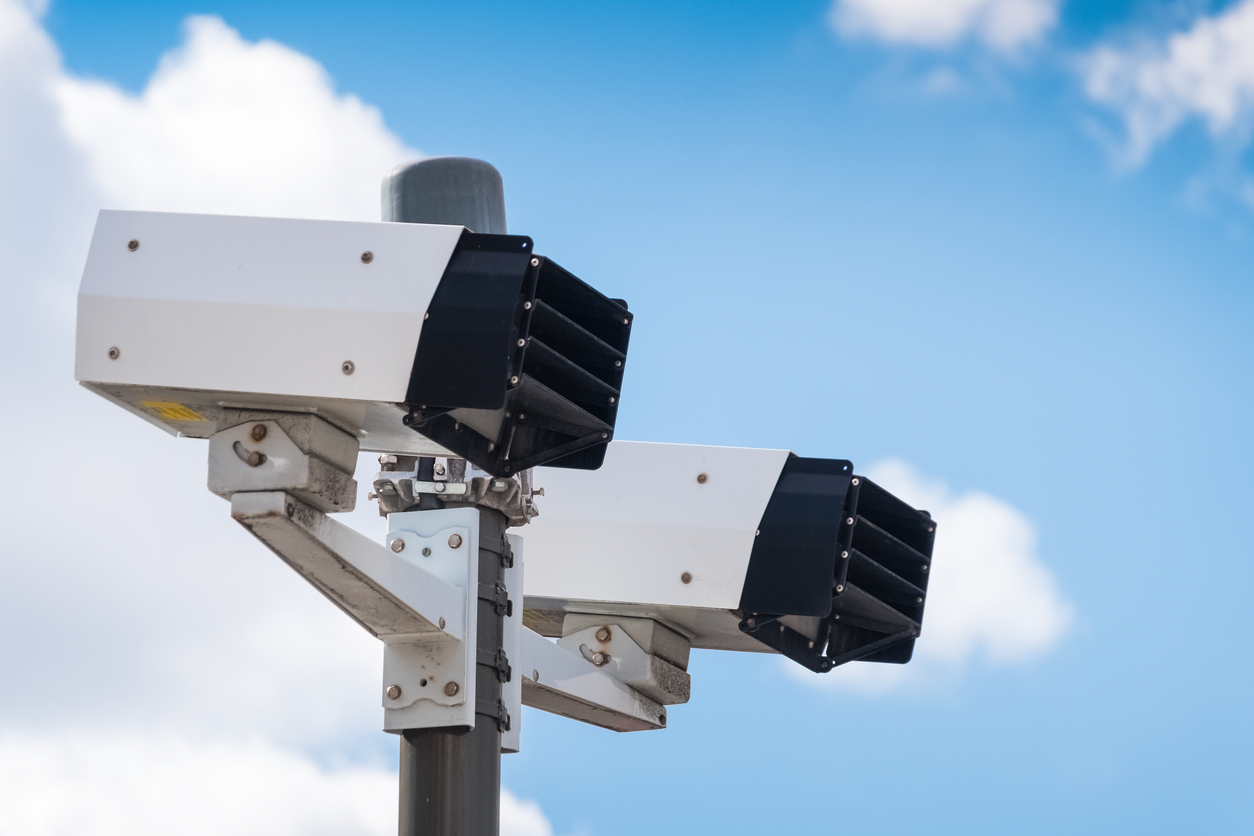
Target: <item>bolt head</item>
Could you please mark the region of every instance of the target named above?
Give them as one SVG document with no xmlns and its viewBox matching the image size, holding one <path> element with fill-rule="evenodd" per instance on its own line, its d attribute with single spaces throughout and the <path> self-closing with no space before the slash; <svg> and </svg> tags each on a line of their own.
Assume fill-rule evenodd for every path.
<svg viewBox="0 0 1254 836">
<path fill-rule="evenodd" d="M 396 538 L 389 543 L 391 550 L 395 553 L 401 553 L 405 548 L 405 544 L 404 540 L 400 538 Z"/>
<path fill-rule="evenodd" d="M 598 641 L 604 643 L 610 641 L 611 637 L 611 630 L 607 627 L 601 627 L 596 632 L 595 636 Z"/>
<path fill-rule="evenodd" d="M 700 484 L 704 484 L 708 482 L 708 475 L 705 473 L 701 473 L 696 477 L 696 481 Z"/>
<path fill-rule="evenodd" d="M 387 699 L 396 700 L 401 696 L 402 691 L 400 687 L 394 684 L 389 686 L 386 691 Z"/>
<path fill-rule="evenodd" d="M 532 677 L 533 681 L 537 681 L 538 683 L 539 677 L 538 669 L 534 669 L 532 673 Z"/>
<path fill-rule="evenodd" d="M 522 338 L 520 338 L 517 342 L 517 347 L 521 347 L 525 346 L 526 342 L 526 340 Z"/>
<path fill-rule="evenodd" d="M 681 574 L 681 582 L 684 584 L 690 584 L 693 578 L 690 572 L 685 572 Z"/>
<path fill-rule="evenodd" d="M 531 266 L 536 267 L 540 264 L 539 258 L 533 257 L 530 262 Z"/>
<path fill-rule="evenodd" d="M 441 493 L 445 492 L 446 487 L 443 482 L 437 482 L 434 486 L 434 491 L 437 493 Z"/>
<path fill-rule="evenodd" d="M 599 667 L 605 665 L 607 661 L 606 655 L 599 651 L 592 654 L 592 660 L 593 664 Z"/>
<path fill-rule="evenodd" d="M 836 588 L 836 592 L 839 593 L 843 593 L 844 589 L 844 585 L 842 584 L 838 584 Z"/>
<path fill-rule="evenodd" d="M 849 553 L 846 549 L 841 552 L 841 557 L 842 559 L 846 559 L 849 557 Z"/>
<path fill-rule="evenodd" d="M 116 347 L 112 347 L 108 349 L 107 354 L 110 360 L 117 360 L 120 356 L 120 350 Z"/>
<path fill-rule="evenodd" d="M 266 456 L 258 451 L 252 451 L 247 458 L 247 464 L 251 467 L 258 467 L 266 461 Z"/>
<path fill-rule="evenodd" d="M 295 505 L 292 503 L 287 503 L 285 509 L 286 513 L 289 518 L 294 517 L 295 511 Z"/>
<path fill-rule="evenodd" d="M 442 631 L 445 627 L 446 623 L 445 618 L 441 616 L 438 620 L 438 626 Z"/>
<path fill-rule="evenodd" d="M 510 377 L 510 385 L 517 385 L 519 382 L 519 377 L 516 375 Z"/>
<path fill-rule="evenodd" d="M 432 553 L 430 547 L 424 547 L 421 552 L 422 556 L 427 557 L 431 556 Z"/>
<path fill-rule="evenodd" d="M 459 548 L 462 545 L 463 539 L 460 534 L 453 534 L 448 539 L 448 544 L 450 548 L 455 549 Z"/>
<path fill-rule="evenodd" d="M 344 375 L 352 375 L 355 370 L 355 364 L 351 361 L 344 361 L 341 366 L 341 370 Z"/>
<path fill-rule="evenodd" d="M 443 464 L 436 464 L 434 467 L 434 471 L 435 475 L 445 475 L 446 469 Z"/>
<path fill-rule="evenodd" d="M 263 424 L 255 424 L 251 430 L 250 435 L 253 440 L 258 442 L 263 440 L 267 434 L 267 427 Z"/>
<path fill-rule="evenodd" d="M 858 477 L 854 477 L 851 481 L 852 486 L 857 486 L 860 484 L 860 480 Z"/>
<path fill-rule="evenodd" d="M 855 521 L 853 517 L 848 517 L 846 520 L 846 524 L 849 525 L 853 525 Z"/>
<path fill-rule="evenodd" d="M 134 252 L 138 250 L 140 243 L 137 239 L 132 239 L 128 241 L 127 247 L 129 251 Z"/>
<path fill-rule="evenodd" d="M 373 261 L 374 257 L 372 251 L 366 251 L 361 254 L 360 260 L 364 264 L 369 264 Z"/>
<path fill-rule="evenodd" d="M 458 683 L 450 681 L 443 688 L 445 695 L 451 697 L 456 695 L 460 689 Z"/>
<path fill-rule="evenodd" d="M 523 306 L 524 310 L 530 310 L 533 304 L 529 301 L 525 301 Z"/>
</svg>

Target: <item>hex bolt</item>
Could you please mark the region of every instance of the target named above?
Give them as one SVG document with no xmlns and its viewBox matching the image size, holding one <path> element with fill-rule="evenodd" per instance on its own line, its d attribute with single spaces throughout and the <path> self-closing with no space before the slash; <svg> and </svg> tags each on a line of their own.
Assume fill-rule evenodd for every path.
<svg viewBox="0 0 1254 836">
<path fill-rule="evenodd" d="M 400 538 L 395 538 L 390 543 L 390 548 L 395 553 L 401 553 L 405 548 L 405 544 L 404 540 Z"/>
<path fill-rule="evenodd" d="M 685 572 L 681 574 L 681 582 L 684 584 L 690 584 L 693 579 L 691 573 Z"/>
<path fill-rule="evenodd" d="M 611 632 L 609 628 L 603 626 L 597 630 L 595 636 L 597 641 L 604 643 L 610 641 L 611 637 Z"/>
<path fill-rule="evenodd" d="M 593 653 L 591 660 L 594 665 L 600 667 L 605 665 L 608 661 L 607 655 L 599 651 Z"/>
<path fill-rule="evenodd" d="M 361 254 L 360 259 L 363 264 L 369 264 L 373 261 L 374 257 L 373 253 L 370 251 L 366 251 Z"/>
<path fill-rule="evenodd" d="M 536 267 L 540 264 L 539 258 L 533 257 L 530 262 L 531 266 Z"/>
<path fill-rule="evenodd" d="M 134 252 L 138 250 L 140 243 L 137 239 L 132 239 L 128 241 L 127 247 L 129 251 Z"/>
<path fill-rule="evenodd" d="M 444 692 L 446 696 L 451 697 L 456 695 L 460 689 L 458 683 L 451 681 L 444 686 Z"/>
<path fill-rule="evenodd" d="M 263 424 L 257 424 L 252 427 L 250 435 L 254 442 L 261 442 L 267 435 L 267 427 Z"/>
<path fill-rule="evenodd" d="M 120 356 L 120 350 L 116 347 L 112 347 L 108 349 L 107 354 L 110 360 L 117 360 Z"/>
<path fill-rule="evenodd" d="M 441 493 L 445 492 L 446 487 L 445 483 L 441 482 L 436 482 L 433 487 L 434 491 L 437 493 Z"/>
<path fill-rule="evenodd" d="M 432 552 L 429 547 L 424 547 L 421 552 L 422 556 L 427 557 L 431 556 Z"/>
<path fill-rule="evenodd" d="M 851 484 L 854 486 L 858 486 L 860 483 L 859 477 L 855 477 L 851 480 Z"/>
<path fill-rule="evenodd" d="M 459 548 L 461 546 L 463 541 L 461 535 L 454 533 L 448 539 L 448 544 L 450 548 L 455 549 Z"/>
<path fill-rule="evenodd" d="M 443 464 L 436 464 L 434 467 L 434 471 L 435 475 L 440 476 L 445 475 L 446 469 Z"/>
<path fill-rule="evenodd" d="M 699 484 L 704 484 L 708 482 L 708 475 L 705 473 L 701 473 L 697 475 L 696 480 Z"/>
<path fill-rule="evenodd" d="M 258 467 L 266 461 L 266 456 L 262 453 L 258 451 L 253 451 L 248 455 L 247 464 L 251 467 Z"/>
<path fill-rule="evenodd" d="M 396 700 L 401 696 L 402 690 L 398 685 L 393 684 L 388 687 L 386 691 L 387 697 L 392 700 Z"/>
<path fill-rule="evenodd" d="M 355 370 L 355 364 L 351 361 L 344 361 L 341 366 L 341 370 L 344 375 L 352 375 Z"/>
</svg>

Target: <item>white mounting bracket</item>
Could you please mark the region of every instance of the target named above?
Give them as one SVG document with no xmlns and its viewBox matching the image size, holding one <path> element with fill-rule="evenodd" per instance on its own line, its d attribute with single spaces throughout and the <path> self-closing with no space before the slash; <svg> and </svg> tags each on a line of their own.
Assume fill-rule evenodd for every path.
<svg viewBox="0 0 1254 836">
<path fill-rule="evenodd" d="M 381 546 L 323 513 L 353 507 L 352 459 L 357 441 L 313 415 L 240 411 L 210 440 L 210 484 L 215 493 L 231 499 L 232 516 L 298 573 L 385 645 L 382 697 L 385 731 L 396 732 L 418 728 L 475 727 L 476 701 L 479 508 L 471 506 L 389 513 L 387 543 Z M 512 722 L 502 738 L 502 752 L 518 751 L 521 707 L 527 705 L 617 731 L 663 728 L 666 723 L 665 705 L 688 700 L 687 673 L 640 645 L 616 622 L 601 642 L 593 626 L 556 644 L 523 626 L 523 537 L 508 535 L 514 565 L 506 569 L 505 583 L 514 604 L 506 616 L 503 647 L 513 672 L 501 695 Z M 593 663 L 594 652 L 604 652 L 605 662 Z M 592 641 L 600 650 L 584 652 Z"/>
</svg>

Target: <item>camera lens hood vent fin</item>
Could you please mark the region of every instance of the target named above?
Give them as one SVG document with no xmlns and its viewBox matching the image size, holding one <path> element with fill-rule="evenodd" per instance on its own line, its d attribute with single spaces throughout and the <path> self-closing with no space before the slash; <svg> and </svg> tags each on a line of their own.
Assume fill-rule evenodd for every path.
<svg viewBox="0 0 1254 836">
<path fill-rule="evenodd" d="M 599 468 L 614 431 L 632 319 L 622 300 L 611 300 L 547 258 L 533 255 L 530 238 L 464 232 L 434 295 L 420 338 L 407 394 L 407 425 L 494 476 L 505 476 L 539 464 L 588 470 Z"/>
<path fill-rule="evenodd" d="M 936 526 L 927 513 L 915 509 L 869 480 L 852 474 L 852 464 L 837 460 L 807 459 L 793 455 L 788 458 L 762 520 L 751 556 L 741 601 L 741 630 L 813 671 L 822 672 L 854 660 L 902 664 L 909 661 L 921 629 Z"/>
</svg>

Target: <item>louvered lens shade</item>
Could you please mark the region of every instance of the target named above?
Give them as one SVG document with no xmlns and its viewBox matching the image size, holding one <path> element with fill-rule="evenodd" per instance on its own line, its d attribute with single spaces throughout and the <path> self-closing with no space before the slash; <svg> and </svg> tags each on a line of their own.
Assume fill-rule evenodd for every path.
<svg viewBox="0 0 1254 836">
<path fill-rule="evenodd" d="M 741 630 L 815 671 L 824 671 L 853 660 L 895 663 L 908 663 L 921 628 L 936 525 L 926 512 L 916 510 L 864 477 L 853 475 L 849 461 L 792 457 L 787 461 L 762 520 L 752 552 L 741 601 Z"/>
<path fill-rule="evenodd" d="M 530 239 L 518 236 L 485 235 L 466 232 L 437 288 L 423 328 L 408 393 L 406 424 L 493 475 L 506 475 L 538 465 L 591 469 L 599 468 L 614 429 L 632 319 L 623 301 L 609 299 L 550 260 L 532 255 Z"/>
</svg>

